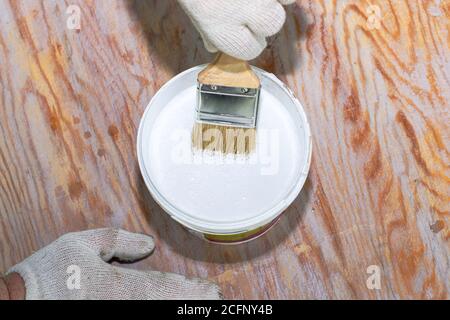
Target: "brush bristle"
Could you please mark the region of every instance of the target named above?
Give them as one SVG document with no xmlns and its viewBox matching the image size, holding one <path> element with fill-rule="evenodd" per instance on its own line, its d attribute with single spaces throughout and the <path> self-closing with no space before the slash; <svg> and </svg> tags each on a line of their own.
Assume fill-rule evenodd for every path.
<svg viewBox="0 0 450 320">
<path fill-rule="evenodd" d="M 256 148 L 256 129 L 239 128 L 224 126 L 201 123 L 196 123 L 193 130 L 192 137 L 192 141 L 194 149 L 206 151 L 217 152 L 227 154 L 247 155 L 253 152 Z"/>
</svg>

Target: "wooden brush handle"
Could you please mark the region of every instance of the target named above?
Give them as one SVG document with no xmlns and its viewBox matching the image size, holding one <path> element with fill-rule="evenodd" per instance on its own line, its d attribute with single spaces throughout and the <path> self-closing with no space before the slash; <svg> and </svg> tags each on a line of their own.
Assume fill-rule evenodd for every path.
<svg viewBox="0 0 450 320">
<path fill-rule="evenodd" d="M 256 89 L 260 87 L 260 81 L 257 75 L 253 71 L 248 63 L 248 62 L 234 58 L 223 53 L 220 53 L 212 63 L 198 75 L 198 81 L 202 84 L 232 87 L 252 88 Z"/>
</svg>

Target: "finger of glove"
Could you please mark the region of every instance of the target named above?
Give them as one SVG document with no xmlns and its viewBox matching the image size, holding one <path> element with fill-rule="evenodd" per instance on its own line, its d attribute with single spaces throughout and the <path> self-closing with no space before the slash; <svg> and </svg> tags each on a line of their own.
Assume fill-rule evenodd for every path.
<svg viewBox="0 0 450 320">
<path fill-rule="evenodd" d="M 218 51 L 217 49 L 208 38 L 204 32 L 203 32 L 201 27 L 199 25 L 195 20 L 196 19 L 192 19 L 192 23 L 199 33 L 200 34 L 205 46 L 206 50 L 213 53 Z"/>
<path fill-rule="evenodd" d="M 114 258 L 115 258 L 121 261 L 130 262 L 142 259 L 148 256 L 153 252 L 155 245 L 152 237 L 147 235 L 128 232 L 120 229 L 99 229 L 95 230 L 91 230 L 75 234 L 76 237 L 81 240 L 91 249 L 105 261 L 107 262 Z"/>
<path fill-rule="evenodd" d="M 213 45 L 220 51 L 236 58 L 243 60 L 251 60 L 260 55 L 267 45 L 266 37 L 256 36 L 247 26 L 238 26 L 240 27 L 229 26 L 229 27 L 221 29 L 220 32 L 215 31 L 211 31 L 210 35 L 210 39 Z"/>
<path fill-rule="evenodd" d="M 285 10 L 282 5 L 275 0 L 272 0 L 250 11 L 251 13 L 247 18 L 246 24 L 251 30 L 255 34 L 262 37 L 266 37 L 271 36 L 276 34 L 280 31 L 284 24 L 286 20 L 286 14 Z"/>
<path fill-rule="evenodd" d="M 204 33 L 200 32 L 202 39 L 204 43 L 204 45 L 207 51 L 213 53 L 217 52 L 218 50 L 214 45 L 208 38 Z"/>
<path fill-rule="evenodd" d="M 115 267 L 115 274 L 120 274 L 120 281 L 123 282 L 128 289 L 128 293 L 121 289 L 122 294 L 128 294 L 128 298 L 133 299 L 171 300 L 215 300 L 222 299 L 222 295 L 218 286 L 210 281 L 198 279 L 189 279 L 183 276 L 175 274 L 152 271 L 146 272 Z"/>
</svg>

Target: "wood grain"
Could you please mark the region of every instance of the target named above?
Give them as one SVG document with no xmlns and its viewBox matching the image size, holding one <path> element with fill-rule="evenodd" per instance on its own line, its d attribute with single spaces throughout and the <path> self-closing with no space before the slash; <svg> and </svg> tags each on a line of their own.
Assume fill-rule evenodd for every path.
<svg viewBox="0 0 450 320">
<path fill-rule="evenodd" d="M 345 298 L 372 299 L 449 299 L 450 124 L 450 5 L 450 1 L 344 0 L 300 1 L 288 10 L 287 25 L 255 63 L 283 79 L 295 92 L 304 105 L 311 122 L 314 144 L 312 172 L 304 190 L 277 226 L 262 239 L 237 247 L 219 247 L 198 240 L 168 218 L 149 196 L 139 173 L 134 146 L 140 117 L 149 100 L 163 84 L 180 71 L 211 60 L 212 56 L 205 52 L 200 38 L 175 1 L 26 0 L 0 0 L 0 200 L 0 271 L 4 271 L 66 232 L 109 226 L 155 235 L 157 250 L 152 257 L 136 265 L 140 269 L 155 269 L 214 279 L 222 287 L 226 298 L 284 299 Z M 66 29 L 67 9 L 72 3 L 81 7 L 81 31 Z M 373 264 L 381 268 L 381 290 L 368 290 L 366 269 Z M 371 4 L 381 9 L 380 25 L 373 29 L 372 13 L 367 11 Z"/>
</svg>

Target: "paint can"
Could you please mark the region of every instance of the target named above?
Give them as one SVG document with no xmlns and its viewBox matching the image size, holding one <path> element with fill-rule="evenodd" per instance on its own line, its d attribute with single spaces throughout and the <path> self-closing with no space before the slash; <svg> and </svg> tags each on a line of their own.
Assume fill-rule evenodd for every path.
<svg viewBox="0 0 450 320">
<path fill-rule="evenodd" d="M 311 133 L 307 117 L 301 104 L 292 93 L 277 77 L 258 68 L 253 68 L 261 79 L 262 87 L 258 120 L 257 147 L 255 152 L 249 156 L 223 155 L 196 151 L 191 148 L 191 131 L 194 125 L 198 74 L 206 66 L 199 66 L 188 70 L 173 78 L 158 91 L 149 104 L 143 116 L 138 133 L 137 150 L 140 169 L 147 187 L 155 200 L 169 215 L 193 233 L 208 241 L 224 244 L 235 244 L 245 242 L 259 237 L 277 223 L 283 213 L 297 198 L 306 180 L 310 168 L 312 149 Z"/>
</svg>

